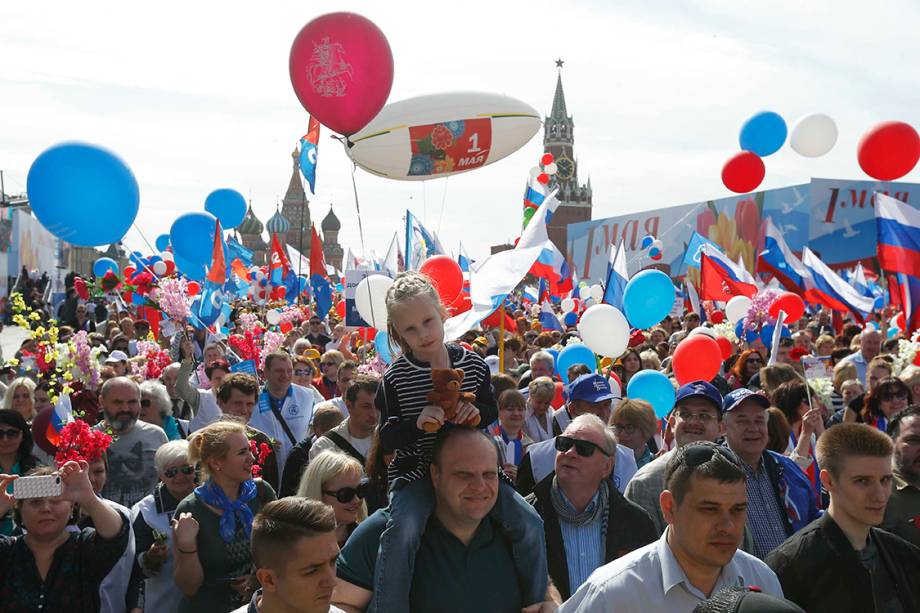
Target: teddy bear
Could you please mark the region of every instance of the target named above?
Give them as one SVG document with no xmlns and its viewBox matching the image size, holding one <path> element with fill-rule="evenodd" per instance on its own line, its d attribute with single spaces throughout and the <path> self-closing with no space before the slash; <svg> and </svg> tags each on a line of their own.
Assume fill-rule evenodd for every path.
<svg viewBox="0 0 920 613">
<path fill-rule="evenodd" d="M 433 390 L 427 394 L 427 399 L 431 404 L 441 407 L 444 412 L 444 420 L 449 421 L 455 417 L 458 405 L 462 402 L 473 402 L 476 394 L 461 391 L 461 385 L 464 378 L 464 372 L 460 369 L 432 369 L 432 378 Z M 438 431 L 442 425 L 434 421 L 427 421 L 421 425 L 423 430 L 430 433 Z M 481 422 L 478 414 L 468 420 L 464 425 L 476 426 Z"/>
</svg>

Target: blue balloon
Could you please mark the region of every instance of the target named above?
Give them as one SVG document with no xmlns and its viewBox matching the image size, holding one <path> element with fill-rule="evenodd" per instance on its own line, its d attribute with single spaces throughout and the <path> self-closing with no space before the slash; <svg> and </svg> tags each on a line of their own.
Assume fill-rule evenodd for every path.
<svg viewBox="0 0 920 613">
<path fill-rule="evenodd" d="M 205 212 L 193 212 L 181 215 L 173 222 L 170 232 L 170 240 L 177 263 L 180 258 L 193 265 L 205 266 L 210 264 L 217 219 L 212 214 Z"/>
<path fill-rule="evenodd" d="M 652 235 L 645 235 L 642 239 L 640 244 L 640 248 L 645 249 L 649 248 L 655 240 Z"/>
<path fill-rule="evenodd" d="M 165 251 L 169 246 L 170 242 L 170 238 L 169 234 L 161 234 L 156 238 L 155 242 L 155 246 L 157 250 L 161 252 Z"/>
<path fill-rule="evenodd" d="M 740 340 L 744 340 L 749 343 L 754 342 L 757 338 L 761 338 L 757 331 L 745 330 L 743 327 L 743 319 L 737 322 L 735 329 L 735 333 L 736 337 Z"/>
<path fill-rule="evenodd" d="M 567 371 L 571 366 L 578 364 L 583 364 L 589 367 L 592 371 L 596 371 L 597 364 L 595 354 L 583 344 L 577 343 L 571 343 L 559 352 L 556 362 L 557 371 L 564 383 L 568 384 L 569 382 Z"/>
<path fill-rule="evenodd" d="M 574 312 L 569 312 L 564 315 L 563 320 L 566 326 L 572 326 L 576 324 L 578 320 L 578 315 Z"/>
<path fill-rule="evenodd" d="M 205 269 L 203 265 L 198 264 L 194 264 L 182 258 L 178 255 L 174 253 L 174 262 L 176 269 L 186 277 L 192 280 L 199 281 L 203 281 L 205 277 Z"/>
<path fill-rule="evenodd" d="M 98 258 L 93 265 L 93 273 L 95 277 L 100 278 L 104 277 L 107 272 L 112 271 L 116 276 L 119 272 L 119 266 L 113 259 L 106 257 Z"/>
<path fill-rule="evenodd" d="M 373 342 L 378 355 L 388 366 L 392 362 L 394 355 L 390 346 L 388 334 L 384 331 L 378 331 Z"/>
<path fill-rule="evenodd" d="M 661 372 L 647 369 L 637 373 L 628 381 L 626 393 L 629 398 L 645 400 L 651 404 L 658 418 L 666 418 L 674 405 L 676 394 L 674 387 L 668 378 Z"/>
<path fill-rule="evenodd" d="M 336 291 L 340 293 L 344 291 L 344 288 L 343 284 L 339 283 L 335 286 Z"/>
<path fill-rule="evenodd" d="M 246 201 L 240 193 L 235 190 L 223 188 L 213 191 L 206 199 L 204 209 L 208 212 L 215 216 L 220 222 L 222 229 L 232 229 L 239 225 L 243 220 L 247 211 Z"/>
<path fill-rule="evenodd" d="M 649 328 L 661 322 L 672 310 L 675 298 L 675 288 L 669 276 L 660 270 L 648 269 L 635 274 L 626 285 L 623 301 L 625 314 L 629 322 L 634 328 L 643 329 Z"/>
<path fill-rule="evenodd" d="M 772 346 L 772 341 L 775 329 L 775 324 L 767 324 L 762 327 L 760 337 L 763 343 L 768 347 Z M 791 331 L 784 325 L 781 331 L 781 337 L 791 337 Z"/>
<path fill-rule="evenodd" d="M 75 245 L 88 247 L 106 245 L 117 242 L 122 239 L 136 218 L 139 206 L 139 189 L 134 175 L 121 159 L 107 150 L 84 143 L 69 142 L 56 145 L 42 152 L 33 163 L 27 176 L 27 189 L 30 207 L 42 225 L 55 236 Z"/>
<path fill-rule="evenodd" d="M 746 121 L 742 127 L 739 139 L 742 150 L 752 152 L 761 157 L 769 156 L 779 150 L 785 142 L 787 135 L 787 127 L 785 122 L 779 114 L 771 111 L 764 111 L 754 115 Z"/>
</svg>

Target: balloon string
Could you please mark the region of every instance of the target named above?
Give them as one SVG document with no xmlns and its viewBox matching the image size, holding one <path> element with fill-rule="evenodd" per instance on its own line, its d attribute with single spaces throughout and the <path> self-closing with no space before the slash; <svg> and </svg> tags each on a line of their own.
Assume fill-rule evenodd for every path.
<svg viewBox="0 0 920 613">
<path fill-rule="evenodd" d="M 442 196 L 441 208 L 440 213 L 437 231 L 436 234 L 439 235 L 440 233 L 445 207 L 448 185 L 449 175 L 444 180 L 444 190 Z"/>
<path fill-rule="evenodd" d="M 701 207 L 706 205 L 702 202 L 696 205 L 681 218 L 656 237 L 659 239 L 667 235 L 681 224 L 691 215 L 697 211 Z M 645 251 L 640 251 L 629 260 L 628 259 L 628 264 L 635 263 L 645 256 Z M 610 248 L 614 248 L 612 244 Z"/>
<path fill-rule="evenodd" d="M 359 227 L 359 233 L 363 257 L 368 255 L 366 250 L 364 237 L 362 217 L 360 211 L 359 199 L 355 179 L 356 164 L 353 164 L 351 171 L 351 176 Z M 368 302 L 370 306 L 371 314 L 371 322 L 366 322 L 371 326 L 375 327 L 376 319 L 374 312 L 374 303 L 371 292 L 370 283 L 367 284 L 368 298 Z"/>
</svg>

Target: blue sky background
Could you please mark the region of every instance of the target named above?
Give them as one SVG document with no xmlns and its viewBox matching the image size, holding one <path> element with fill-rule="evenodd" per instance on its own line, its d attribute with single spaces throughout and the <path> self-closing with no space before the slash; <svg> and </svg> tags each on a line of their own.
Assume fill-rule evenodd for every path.
<svg viewBox="0 0 920 613">
<path fill-rule="evenodd" d="M 772 2 L 711 1 L 631 2 L 464 2 L 451 5 L 422 2 L 220 2 L 41 2 L 0 4 L 0 162 L 9 192 L 23 191 L 30 162 L 44 149 L 61 140 L 79 139 L 105 145 L 125 157 L 142 187 L 139 225 L 151 242 L 182 212 L 202 209 L 205 196 L 216 187 L 233 187 L 250 199 L 264 222 L 284 194 L 291 172 L 290 154 L 307 125 L 307 115 L 293 94 L 286 63 L 292 38 L 312 17 L 335 10 L 353 10 L 373 19 L 390 38 L 396 73 L 390 101 L 426 93 L 461 90 L 493 91 L 513 96 L 548 114 L 555 84 L 554 58 L 566 59 L 563 78 L 569 112 L 573 114 L 580 175 L 593 181 L 595 219 L 640 210 L 728 196 L 720 180 L 721 165 L 737 150 L 737 133 L 744 119 L 760 109 L 776 110 L 790 123 L 803 114 L 822 111 L 836 119 L 841 136 L 833 152 L 820 159 L 803 159 L 787 147 L 768 159 L 765 189 L 804 182 L 813 177 L 865 179 L 855 160 L 859 137 L 879 120 L 900 119 L 920 127 L 920 5 L 906 0 L 868 4 L 854 1 Z M 524 149 L 498 163 L 462 175 L 421 183 L 384 180 L 358 170 L 357 181 L 368 247 L 382 257 L 408 206 L 455 252 L 460 239 L 474 260 L 485 256 L 488 246 L 514 239 L 520 226 L 523 182 L 542 151 L 542 131 Z M 310 207 L 317 225 L 332 202 L 342 222 L 341 243 L 360 252 L 348 158 L 325 129 L 321 138 L 317 194 Z M 134 249 L 143 245 L 133 230 L 125 240 Z M 901 180 L 920 182 L 920 170 Z"/>
</svg>

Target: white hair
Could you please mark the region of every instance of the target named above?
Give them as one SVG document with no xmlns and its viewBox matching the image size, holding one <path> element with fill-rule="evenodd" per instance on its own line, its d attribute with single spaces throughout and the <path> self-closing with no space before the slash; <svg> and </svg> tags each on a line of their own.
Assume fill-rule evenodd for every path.
<svg viewBox="0 0 920 613">
<path fill-rule="evenodd" d="M 553 355 L 546 351 L 537 351 L 530 357 L 529 362 L 531 368 L 537 362 L 541 362 L 549 364 L 551 368 L 554 366 L 555 362 Z"/>
<path fill-rule="evenodd" d="M 154 460 L 156 469 L 159 475 L 163 472 L 167 466 L 180 462 L 189 463 L 188 453 L 189 447 L 188 441 L 180 439 L 167 442 L 159 447 L 156 452 Z"/>
<path fill-rule="evenodd" d="M 604 443 L 602 449 L 612 457 L 616 453 L 617 445 L 616 440 L 612 432 L 599 417 L 590 413 L 585 413 L 574 418 L 566 429 L 566 433 L 570 429 L 574 429 L 583 426 L 595 430 L 603 436 Z"/>
<path fill-rule="evenodd" d="M 172 402 L 169 396 L 166 386 L 161 382 L 154 380 L 147 380 L 140 384 L 140 390 L 141 394 L 148 394 L 153 396 L 154 405 L 160 415 L 166 416 L 171 414 L 172 410 Z"/>
</svg>

